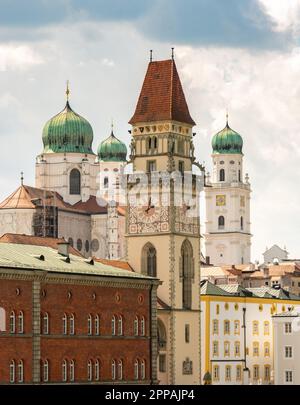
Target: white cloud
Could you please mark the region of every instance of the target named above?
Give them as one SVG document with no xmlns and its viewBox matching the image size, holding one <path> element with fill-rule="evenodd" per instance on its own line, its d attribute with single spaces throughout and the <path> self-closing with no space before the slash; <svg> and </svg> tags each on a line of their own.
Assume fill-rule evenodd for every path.
<svg viewBox="0 0 300 405">
<path fill-rule="evenodd" d="M 259 0 L 265 11 L 275 22 L 277 31 L 284 31 L 290 29 L 298 31 L 300 27 L 300 0 Z"/>
<path fill-rule="evenodd" d="M 4 72 L 8 70 L 22 70 L 27 69 L 31 66 L 43 63 L 42 59 L 30 46 L 26 45 L 12 45 L 0 44 L 0 71 Z"/>
</svg>

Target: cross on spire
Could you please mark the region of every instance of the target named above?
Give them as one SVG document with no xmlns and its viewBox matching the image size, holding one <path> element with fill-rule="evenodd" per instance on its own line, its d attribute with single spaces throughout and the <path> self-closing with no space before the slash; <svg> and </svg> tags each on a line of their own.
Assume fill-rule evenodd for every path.
<svg viewBox="0 0 300 405">
<path fill-rule="evenodd" d="M 67 101 L 69 101 L 69 96 L 70 92 L 69 85 L 69 80 L 67 80 L 66 85 L 66 93 L 65 91 Z"/>
<path fill-rule="evenodd" d="M 20 177 L 21 183 L 22 186 L 23 184 L 24 178 L 24 174 L 22 170 L 20 174 L 21 174 L 21 179 Z"/>
</svg>

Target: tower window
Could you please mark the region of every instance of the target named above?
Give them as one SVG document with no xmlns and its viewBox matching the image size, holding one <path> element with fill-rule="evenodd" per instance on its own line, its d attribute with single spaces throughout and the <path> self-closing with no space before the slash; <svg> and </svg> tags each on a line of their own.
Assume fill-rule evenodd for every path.
<svg viewBox="0 0 300 405">
<path fill-rule="evenodd" d="M 182 285 L 182 307 L 186 309 L 191 309 L 192 305 L 192 289 L 193 267 L 193 250 L 191 245 L 189 241 L 185 240 L 182 245 L 181 250 L 181 263 Z"/>
<path fill-rule="evenodd" d="M 179 161 L 178 166 L 179 164 L 179 170 L 182 175 L 184 174 L 184 161 Z"/>
<path fill-rule="evenodd" d="M 156 250 L 154 246 L 150 243 L 148 243 L 144 246 L 142 254 L 142 269 L 143 273 L 149 275 L 147 276 L 156 277 L 157 273 L 156 268 Z"/>
<path fill-rule="evenodd" d="M 156 161 L 147 161 L 147 171 L 150 172 L 156 171 Z"/>
<path fill-rule="evenodd" d="M 225 181 L 225 170 L 224 169 L 220 169 L 219 176 L 219 181 Z"/>
<path fill-rule="evenodd" d="M 242 231 L 244 229 L 244 225 L 243 216 L 241 216 L 240 221 L 240 227 Z"/>
<path fill-rule="evenodd" d="M 108 188 L 109 182 L 109 181 L 108 177 L 104 177 L 104 184 L 103 182 L 104 188 Z"/>
<path fill-rule="evenodd" d="M 219 216 L 218 219 L 218 229 L 224 229 L 225 225 L 225 220 L 224 216 Z"/>
<path fill-rule="evenodd" d="M 76 169 L 72 169 L 70 173 L 70 194 L 73 195 L 79 195 L 81 192 L 81 176 L 80 171 Z"/>
<path fill-rule="evenodd" d="M 241 182 L 241 170 L 238 170 L 238 181 Z"/>
</svg>

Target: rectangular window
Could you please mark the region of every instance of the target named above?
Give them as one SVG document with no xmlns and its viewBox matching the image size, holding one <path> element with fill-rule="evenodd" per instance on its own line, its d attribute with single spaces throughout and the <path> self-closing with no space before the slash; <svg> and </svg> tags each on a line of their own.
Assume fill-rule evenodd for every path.
<svg viewBox="0 0 300 405">
<path fill-rule="evenodd" d="M 285 323 L 285 327 L 284 325 L 285 330 L 285 334 L 291 334 L 292 332 L 292 325 L 289 321 L 289 323 Z"/>
<path fill-rule="evenodd" d="M 235 335 L 239 335 L 240 333 L 240 324 L 239 320 L 235 320 L 234 323 L 234 333 Z"/>
<path fill-rule="evenodd" d="M 218 356 L 219 352 L 218 354 L 219 350 L 219 343 L 216 341 L 214 341 L 213 344 L 213 356 Z"/>
<path fill-rule="evenodd" d="M 188 343 L 190 342 L 190 325 L 186 324 L 185 327 L 185 342 Z"/>
<path fill-rule="evenodd" d="M 159 372 L 166 372 L 166 355 L 164 354 L 160 354 L 159 357 Z"/>
<path fill-rule="evenodd" d="M 231 381 L 231 366 L 226 366 L 225 369 L 225 380 L 227 381 Z"/>
<path fill-rule="evenodd" d="M 230 334 L 230 322 L 229 320 L 225 320 L 224 323 L 224 334 Z"/>
<path fill-rule="evenodd" d="M 258 357 L 259 355 L 259 342 L 253 342 L 253 356 L 254 356 Z"/>
<path fill-rule="evenodd" d="M 288 383 L 292 383 L 293 381 L 293 372 L 290 370 L 285 370 L 285 382 Z"/>
<path fill-rule="evenodd" d="M 236 380 L 239 381 L 242 379 L 242 369 L 240 365 L 239 364 L 236 368 Z"/>
<path fill-rule="evenodd" d="M 264 370 L 264 380 L 266 381 L 270 381 L 270 367 L 269 365 L 265 365 Z"/>
<path fill-rule="evenodd" d="M 269 323 L 270 322 L 266 321 L 264 323 L 264 335 L 269 335 Z"/>
<path fill-rule="evenodd" d="M 228 342 L 224 342 L 224 357 L 229 357 L 230 355 L 230 343 Z"/>
<path fill-rule="evenodd" d="M 147 161 L 147 171 L 150 172 L 156 171 L 156 161 Z"/>
<path fill-rule="evenodd" d="M 218 320 L 213 320 L 213 334 L 218 334 L 219 332 L 219 324 Z"/>
<path fill-rule="evenodd" d="M 292 358 L 292 347 L 290 346 L 285 346 L 285 358 Z"/>
<path fill-rule="evenodd" d="M 235 356 L 240 356 L 240 342 L 235 342 Z"/>
<path fill-rule="evenodd" d="M 253 378 L 254 380 L 258 380 L 259 378 L 259 367 L 258 365 L 254 365 L 253 368 Z"/>
<path fill-rule="evenodd" d="M 219 381 L 219 366 L 214 366 L 213 369 L 213 378 L 215 381 Z"/>
<path fill-rule="evenodd" d="M 253 321 L 253 335 L 258 335 L 259 333 L 259 326 L 258 321 Z"/>
<path fill-rule="evenodd" d="M 184 174 L 184 161 L 179 161 L 179 165 L 178 163 L 179 167 L 179 170 L 181 174 Z"/>
</svg>

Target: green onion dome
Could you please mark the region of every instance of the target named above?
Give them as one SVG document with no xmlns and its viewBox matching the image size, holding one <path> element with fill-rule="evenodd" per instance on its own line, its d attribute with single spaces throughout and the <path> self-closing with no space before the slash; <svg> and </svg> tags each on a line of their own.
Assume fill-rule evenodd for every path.
<svg viewBox="0 0 300 405">
<path fill-rule="evenodd" d="M 212 139 L 212 143 L 213 153 L 226 154 L 242 154 L 243 140 L 240 134 L 230 128 L 227 121 L 225 128 L 214 135 Z"/>
<path fill-rule="evenodd" d="M 47 122 L 44 127 L 42 136 L 44 148 L 43 153 L 56 153 L 63 152 L 93 154 L 92 148 L 93 136 L 93 130 L 89 122 L 84 118 L 74 112 L 70 106 L 69 101 L 67 101 L 65 108 L 60 113 L 56 115 Z"/>
<path fill-rule="evenodd" d="M 115 136 L 112 129 L 110 136 L 106 139 L 102 141 L 98 148 L 97 153 L 99 161 L 110 162 L 108 161 L 121 162 L 126 161 L 127 151 L 126 145 L 118 139 Z"/>
</svg>

